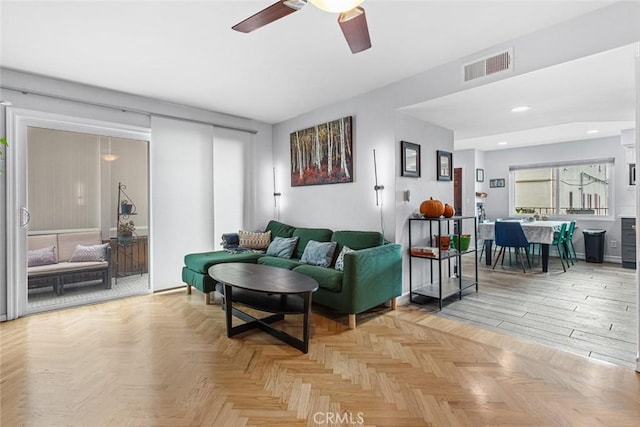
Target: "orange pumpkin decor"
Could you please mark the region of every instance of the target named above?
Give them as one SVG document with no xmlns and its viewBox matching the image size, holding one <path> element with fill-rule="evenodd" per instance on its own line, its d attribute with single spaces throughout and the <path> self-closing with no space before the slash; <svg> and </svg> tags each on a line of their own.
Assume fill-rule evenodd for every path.
<svg viewBox="0 0 640 427">
<path fill-rule="evenodd" d="M 443 214 L 445 218 L 449 218 L 453 217 L 454 213 L 454 209 L 451 205 L 445 204 L 444 205 L 444 210 Z"/>
<path fill-rule="evenodd" d="M 420 213 L 427 218 L 438 218 L 443 215 L 444 211 L 444 206 L 441 201 L 431 198 L 422 202 L 420 206 Z"/>
</svg>

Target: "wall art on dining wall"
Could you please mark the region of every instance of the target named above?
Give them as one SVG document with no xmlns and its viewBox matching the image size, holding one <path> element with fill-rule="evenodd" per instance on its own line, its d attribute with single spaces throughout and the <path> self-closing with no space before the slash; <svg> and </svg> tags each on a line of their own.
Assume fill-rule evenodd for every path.
<svg viewBox="0 0 640 427">
<path fill-rule="evenodd" d="M 294 132 L 290 134 L 291 172 L 291 186 L 297 186 L 353 182 L 353 155 L 352 132 L 352 117 L 349 116 Z"/>
<path fill-rule="evenodd" d="M 505 186 L 505 179 L 503 178 L 500 178 L 496 179 L 491 179 L 490 182 L 490 188 L 504 188 Z"/>
<path fill-rule="evenodd" d="M 412 177 L 419 178 L 421 175 L 420 164 L 421 166 L 420 151 L 420 145 L 401 140 L 401 176 L 406 177 Z"/>
<path fill-rule="evenodd" d="M 452 153 L 444 151 L 437 150 L 437 181 L 452 181 Z"/>
</svg>

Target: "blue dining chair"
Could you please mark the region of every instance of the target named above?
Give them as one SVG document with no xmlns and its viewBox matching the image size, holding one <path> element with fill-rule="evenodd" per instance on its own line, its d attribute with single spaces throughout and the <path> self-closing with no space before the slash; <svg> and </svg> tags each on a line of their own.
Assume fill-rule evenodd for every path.
<svg viewBox="0 0 640 427">
<path fill-rule="evenodd" d="M 481 251 L 480 251 L 478 259 L 481 260 L 485 249 L 485 246 L 486 240 L 479 240 L 479 243 L 476 244 L 480 247 L 481 247 Z M 493 252 L 492 256 L 495 256 L 496 251 L 498 246 L 494 244 L 493 247 Z M 503 218 L 496 218 L 493 222 L 498 222 L 503 221 Z M 510 258 L 511 260 L 511 255 Z"/>
<path fill-rule="evenodd" d="M 519 255 L 521 265 L 524 273 L 526 273 L 524 262 L 524 256 L 526 256 L 529 267 L 531 267 L 528 250 L 529 247 L 529 243 L 519 222 L 513 222 L 501 221 L 495 223 L 495 242 L 497 246 L 500 246 L 500 250 L 494 262 L 493 268 L 494 270 L 500 257 L 502 254 L 502 265 L 504 264 L 505 248 L 514 248 L 516 252 L 516 259 Z M 524 248 L 524 254 L 520 252 Z"/>
</svg>

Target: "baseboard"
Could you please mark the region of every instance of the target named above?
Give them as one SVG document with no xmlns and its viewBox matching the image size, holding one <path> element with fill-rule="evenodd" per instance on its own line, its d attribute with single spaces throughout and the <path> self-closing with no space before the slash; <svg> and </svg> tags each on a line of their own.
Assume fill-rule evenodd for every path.
<svg viewBox="0 0 640 427">
<path fill-rule="evenodd" d="M 408 305 L 410 302 L 410 294 L 407 290 L 407 292 L 402 294 L 401 296 L 397 297 L 396 304 L 399 305 Z"/>
<path fill-rule="evenodd" d="M 2 314 L 1 316 L 0 314 L 0 322 L 2 322 L 7 321 L 7 317 L 6 314 Z"/>
</svg>

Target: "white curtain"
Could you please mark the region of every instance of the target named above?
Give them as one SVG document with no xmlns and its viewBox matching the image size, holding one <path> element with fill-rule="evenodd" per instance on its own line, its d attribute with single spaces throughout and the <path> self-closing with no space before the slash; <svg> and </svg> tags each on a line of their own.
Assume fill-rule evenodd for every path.
<svg viewBox="0 0 640 427">
<path fill-rule="evenodd" d="M 213 212 L 213 126 L 171 119 L 152 117 L 152 136 L 150 145 L 151 203 L 151 284 L 154 291 L 182 286 L 181 273 L 184 255 L 194 252 L 210 251 L 214 249 Z"/>
<path fill-rule="evenodd" d="M 250 183 L 252 179 L 251 154 L 251 145 L 252 135 L 244 132 L 220 128 L 214 128 L 214 173 L 213 177 L 214 187 L 214 233 L 216 250 L 222 249 L 220 242 L 222 234 L 236 232 L 251 222 L 247 216 L 251 206 L 253 190 Z"/>
</svg>

